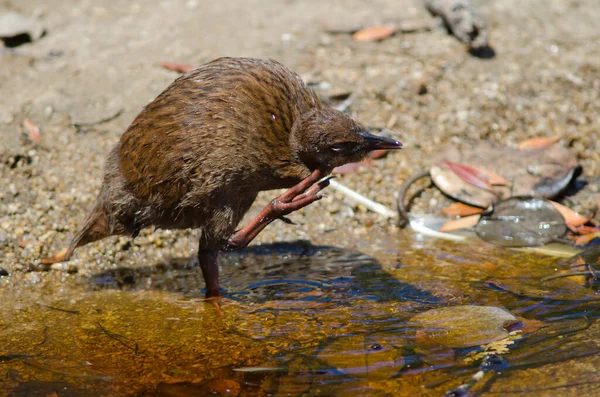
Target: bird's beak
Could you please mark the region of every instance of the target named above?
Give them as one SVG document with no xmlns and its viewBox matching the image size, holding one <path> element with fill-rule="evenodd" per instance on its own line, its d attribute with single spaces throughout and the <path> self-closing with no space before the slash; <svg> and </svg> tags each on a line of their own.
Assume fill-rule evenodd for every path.
<svg viewBox="0 0 600 397">
<path fill-rule="evenodd" d="M 396 140 L 392 139 L 371 134 L 367 132 L 360 132 L 359 135 L 364 139 L 369 150 L 389 150 L 402 149 L 403 146 L 402 143 Z"/>
</svg>

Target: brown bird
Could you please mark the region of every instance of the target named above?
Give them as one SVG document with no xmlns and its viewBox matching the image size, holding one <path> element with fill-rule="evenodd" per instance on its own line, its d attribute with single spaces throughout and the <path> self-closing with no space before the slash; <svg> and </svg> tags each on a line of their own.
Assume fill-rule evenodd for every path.
<svg viewBox="0 0 600 397">
<path fill-rule="evenodd" d="M 219 58 L 180 77 L 141 111 L 108 156 L 103 183 L 93 210 L 65 253 L 41 261 L 46 264 L 68 260 L 76 247 L 113 235 L 129 235 L 135 237 L 141 229 L 150 226 L 166 229 L 200 228 L 199 260 L 205 281 L 207 297 L 219 296 L 217 257 L 219 250 L 232 250 L 246 247 L 269 223 L 322 198 L 319 192 L 328 184 L 326 180 L 316 183 L 338 166 L 363 159 L 373 149 L 401 149 L 401 142 L 370 134 L 347 115 L 324 106 L 314 92 L 306 87 L 299 76 L 278 62 L 244 58 Z M 261 190 L 291 188 L 269 203 L 250 224 L 236 232 L 236 227 Z"/>
</svg>

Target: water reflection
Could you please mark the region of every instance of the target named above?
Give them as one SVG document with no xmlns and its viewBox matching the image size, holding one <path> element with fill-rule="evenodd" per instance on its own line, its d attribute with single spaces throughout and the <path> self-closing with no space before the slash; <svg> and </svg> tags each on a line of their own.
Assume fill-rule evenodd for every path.
<svg viewBox="0 0 600 397">
<path fill-rule="evenodd" d="M 541 282 L 556 263 L 550 258 L 522 255 L 484 246 L 427 245 L 381 261 L 360 251 L 297 242 L 252 247 L 244 251 L 225 254 L 220 262 L 225 298 L 220 303 L 224 315 L 220 315 L 213 304 L 202 301 L 204 284 L 200 271 L 191 258 L 176 258 L 141 269 L 119 268 L 76 280 L 77 288 L 58 288 L 50 282 L 36 291 L 40 299 L 26 300 L 19 294 L 0 310 L 0 366 L 6 386 L 0 384 L 0 395 L 10 387 L 12 395 L 49 395 L 62 388 L 58 396 L 81 395 L 145 396 L 260 395 L 440 395 L 470 382 L 489 353 L 499 353 L 507 364 L 500 378 L 489 371 L 469 391 L 486 394 L 526 392 L 534 389 L 530 380 L 549 367 L 545 388 L 571 381 L 569 360 L 591 360 L 587 365 L 593 369 L 597 359 L 600 309 L 595 291 L 567 278 Z M 432 310 L 460 305 L 502 307 L 516 315 L 523 328 L 512 332 L 506 340 L 482 340 L 480 335 L 490 335 L 482 315 L 470 316 L 480 330 L 464 326 L 471 319 L 448 313 L 443 329 L 416 323 L 415 316 Z M 452 342 L 439 332 L 452 333 L 453 320 L 462 333 Z"/>
<path fill-rule="evenodd" d="M 416 301 L 432 304 L 440 303 L 439 298 L 408 283 L 403 283 L 382 270 L 381 264 L 377 260 L 358 251 L 328 246 L 315 246 L 303 241 L 291 243 L 281 243 L 253 246 L 243 250 L 221 254 L 221 276 L 225 297 L 246 302 L 263 302 L 283 299 L 287 296 L 302 296 L 306 300 L 324 301 L 336 298 L 343 302 L 356 298 L 378 301 Z M 151 289 L 181 293 L 190 298 L 200 298 L 204 296 L 204 281 L 194 258 L 172 258 L 168 262 L 145 268 L 135 269 L 123 267 L 97 274 L 88 280 L 95 289 L 112 288 L 130 291 Z"/>
</svg>

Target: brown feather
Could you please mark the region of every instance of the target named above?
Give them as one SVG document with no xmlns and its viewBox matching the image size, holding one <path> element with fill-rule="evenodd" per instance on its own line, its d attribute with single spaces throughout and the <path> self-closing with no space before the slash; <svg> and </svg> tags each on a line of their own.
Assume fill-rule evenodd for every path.
<svg viewBox="0 0 600 397">
<path fill-rule="evenodd" d="M 121 234 L 136 235 L 140 229 L 152 225 L 162 229 L 201 228 L 201 248 L 218 249 L 233 233 L 237 225 L 260 191 L 293 186 L 309 176 L 316 169 L 329 173 L 334 167 L 364 158 L 371 150 L 379 149 L 376 137 L 361 135 L 363 130 L 355 121 L 338 111 L 324 107 L 315 93 L 306 87 L 298 75 L 277 62 L 245 58 L 219 58 L 180 77 L 143 109 L 125 132 L 107 159 L 104 180 L 95 207 L 83 229 L 73 241 L 69 253 L 76 247 L 109 235 Z M 387 144 L 399 149 L 402 144 L 388 139 Z M 342 144 L 343 150 L 339 151 L 333 146 Z"/>
</svg>

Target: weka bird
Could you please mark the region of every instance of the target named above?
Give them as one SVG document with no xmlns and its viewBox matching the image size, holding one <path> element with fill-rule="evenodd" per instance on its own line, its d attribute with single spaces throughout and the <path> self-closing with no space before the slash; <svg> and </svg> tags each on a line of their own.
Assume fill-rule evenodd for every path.
<svg viewBox="0 0 600 397">
<path fill-rule="evenodd" d="M 337 166 L 362 159 L 372 150 L 402 148 L 398 141 L 369 134 L 351 118 L 338 111 L 325 107 L 314 92 L 305 86 L 299 76 L 277 62 L 243 58 L 219 58 L 178 78 L 135 118 L 107 159 L 104 178 L 96 203 L 83 228 L 74 238 L 66 252 L 41 261 L 46 264 L 68 260 L 76 247 L 113 235 L 129 235 L 135 237 L 141 229 L 150 226 L 166 229 L 199 228 L 201 234 L 198 254 L 208 297 L 219 296 L 217 251 L 244 248 L 268 224 L 321 198 L 319 192 L 328 182 L 317 183 Z M 236 232 L 236 227 L 260 191 L 292 187 L 274 200 L 247 226 Z"/>
</svg>

